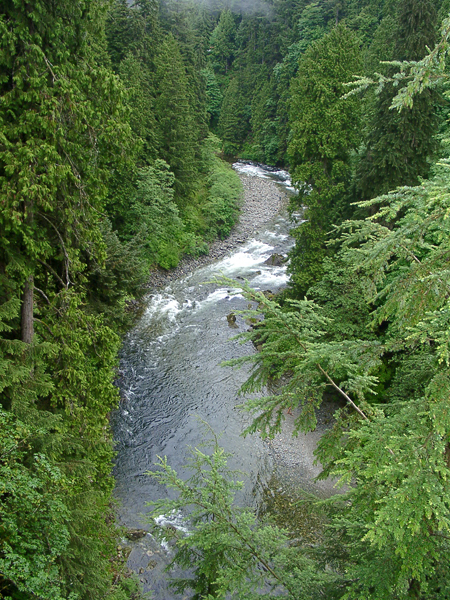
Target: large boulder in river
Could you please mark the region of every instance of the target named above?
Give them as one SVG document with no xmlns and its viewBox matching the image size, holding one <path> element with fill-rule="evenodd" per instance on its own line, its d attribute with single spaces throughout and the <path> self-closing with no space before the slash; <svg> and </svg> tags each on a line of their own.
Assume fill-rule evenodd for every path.
<svg viewBox="0 0 450 600">
<path fill-rule="evenodd" d="M 272 266 L 278 266 L 276 267 L 282 266 L 285 262 L 285 257 L 279 254 L 275 253 L 274 253 L 263 263 Z"/>
</svg>

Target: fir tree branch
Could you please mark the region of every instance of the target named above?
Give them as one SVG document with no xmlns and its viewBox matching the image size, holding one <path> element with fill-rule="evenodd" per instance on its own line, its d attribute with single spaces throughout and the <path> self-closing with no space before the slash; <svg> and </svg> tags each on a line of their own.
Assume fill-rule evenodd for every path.
<svg viewBox="0 0 450 600">
<path fill-rule="evenodd" d="M 51 220 L 47 218 L 44 214 L 38 212 L 38 215 L 48 222 L 55 231 L 59 239 L 64 253 L 65 259 L 65 266 L 66 278 L 67 282 L 65 286 L 67 290 L 71 284 L 69 276 L 69 267 L 70 261 L 63 239 L 60 233 L 56 227 Z"/>
<path fill-rule="evenodd" d="M 330 383 L 334 389 L 340 393 L 350 404 L 364 419 L 369 420 L 369 419 L 365 414 L 341 388 L 337 385 L 329 375 L 321 366 L 319 363 L 315 363 L 317 367 L 327 379 Z"/>
<path fill-rule="evenodd" d="M 64 288 L 66 288 L 66 284 L 64 282 L 61 278 L 51 266 L 46 263 L 46 262 L 39 258 L 37 258 L 37 261 L 43 265 L 46 268 L 54 275 Z"/>
<path fill-rule="evenodd" d="M 34 285 L 34 290 L 35 290 L 41 294 L 47 302 L 50 306 L 51 305 L 50 301 L 46 294 L 39 288 L 35 286 Z"/>
<path fill-rule="evenodd" d="M 325 376 L 335 390 L 343 396 L 350 404 L 364 419 L 369 420 L 369 419 L 365 414 L 354 402 L 330 376 L 323 368 L 320 363 L 316 363 L 316 366 L 321 373 Z M 285 328 L 287 329 L 292 336 L 303 349 L 306 354 L 308 353 L 307 347 L 303 342 L 287 323 L 284 323 Z"/>
<path fill-rule="evenodd" d="M 223 522 L 235 532 L 235 533 L 249 549 L 254 558 L 278 581 L 293 595 L 293 592 L 282 578 L 273 570 L 265 559 L 259 555 L 258 551 L 244 535 L 239 530 L 229 518 L 225 518 L 222 514 L 207 506 L 197 500 L 193 503 L 211 514 L 215 517 Z"/>
<path fill-rule="evenodd" d="M 35 317 L 33 319 L 34 322 L 37 322 L 41 324 L 48 329 L 49 333 L 52 335 L 53 339 L 55 336 L 53 332 L 49 326 L 48 324 L 47 324 L 43 321 L 42 320 Z"/>
</svg>

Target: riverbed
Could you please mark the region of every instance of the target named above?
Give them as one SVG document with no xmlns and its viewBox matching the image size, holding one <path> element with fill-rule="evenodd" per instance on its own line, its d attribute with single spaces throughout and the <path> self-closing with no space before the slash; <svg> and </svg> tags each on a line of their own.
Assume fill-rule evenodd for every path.
<svg viewBox="0 0 450 600">
<path fill-rule="evenodd" d="M 238 314 L 235 323 L 226 317 L 248 307 L 248 302 L 234 289 L 210 283 L 217 276 L 224 275 L 236 280 L 245 279 L 257 290 L 276 292 L 286 286 L 288 278 L 286 264 L 272 265 L 270 259 L 275 254 L 286 256 L 293 243 L 289 235 L 291 223 L 286 211 L 287 197 L 292 191 L 287 173 L 273 171 L 246 162 L 234 165 L 244 183 L 245 199 L 240 222 L 228 240 L 213 245 L 209 256 L 183 263 L 176 271 L 166 275 L 156 273 L 143 316 L 125 338 L 121 355 L 121 405 L 114 418 L 117 458 L 114 472 L 116 479 L 116 496 L 120 503 L 119 518 L 126 527 L 146 529 L 145 515 L 149 510 L 145 503 L 165 496 L 169 493 L 145 473 L 154 470 L 158 456 L 167 456 L 169 464 L 182 475 L 189 448 L 201 444 L 204 433 L 200 420 L 206 421 L 221 436 L 221 444 L 231 453 L 230 467 L 243 472 L 244 487 L 238 498 L 239 503 L 260 509 L 269 491 L 271 498 L 288 494 L 298 486 L 314 494 L 327 495 L 333 491 L 333 482 L 315 483 L 314 478 L 320 471 L 320 465 L 314 464 L 313 452 L 319 437 L 332 418 L 332 407 L 323 407 L 317 431 L 295 438 L 291 436 L 295 415 L 287 415 L 284 431 L 272 441 L 263 441 L 256 435 L 242 437 L 242 432 L 249 423 L 249 416 L 237 407 L 244 401 L 239 396 L 239 390 L 249 374 L 247 368 L 233 369 L 221 366 L 223 361 L 256 351 L 250 343 L 240 344 L 233 336 L 249 327 Z M 170 559 L 170 551 L 160 546 L 148 534 L 132 544 L 128 565 L 140 575 L 145 589 L 152 590 L 155 600 L 177 598 L 168 588 L 163 569 Z M 161 516 L 170 522 L 171 516 Z"/>
</svg>

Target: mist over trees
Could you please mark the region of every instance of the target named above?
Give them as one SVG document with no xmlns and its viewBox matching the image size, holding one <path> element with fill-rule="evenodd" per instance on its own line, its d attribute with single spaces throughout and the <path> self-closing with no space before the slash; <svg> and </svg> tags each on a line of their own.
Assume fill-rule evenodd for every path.
<svg viewBox="0 0 450 600">
<path fill-rule="evenodd" d="M 131 600 L 140 597 L 136 581 L 124 576 L 123 562 L 118 555 L 110 470 L 114 454 L 108 417 L 119 401 L 115 380 L 120 337 L 133 320 L 132 303 L 143 296 L 150 270 L 174 268 L 184 256 L 207 253 L 210 240 L 227 237 L 238 217 L 242 190 L 237 176 L 223 159 L 237 157 L 289 169 L 299 194 L 291 200 L 291 211 L 305 210 L 305 222 L 295 228 L 288 289 L 275 302 L 246 288 L 245 293 L 264 316 L 264 325 L 243 337 L 257 340 L 263 350 L 247 358 L 255 367 L 244 391 L 255 391 L 274 379 L 287 382 L 276 395 L 247 401 L 255 420 L 248 430 L 269 435 L 279 428 L 286 409 L 297 409 L 297 429 L 312 430 L 324 395 L 342 403 L 334 425 L 321 441 L 317 454 L 327 475 L 342 477 L 350 491 L 326 503 L 321 543 L 315 548 L 233 506 L 234 485 L 226 473 L 226 460 L 214 440 L 210 457 L 194 452 L 195 473 L 217 473 L 217 477 L 184 488 L 168 465 L 162 464 L 161 482 L 179 487 L 181 496 L 167 508 L 192 507 L 193 535 L 180 541 L 175 560 L 192 567 L 193 578 L 177 584 L 179 590 L 194 589 L 197 598 L 265 598 L 276 592 L 290 598 L 448 599 L 449 591 L 450 481 L 449 363 L 448 100 L 449 2 L 445 0 L 274 0 L 265 2 L 81 0 L 62 2 L 3 0 L 0 15 L 0 598 L 15 600 Z"/>
</svg>

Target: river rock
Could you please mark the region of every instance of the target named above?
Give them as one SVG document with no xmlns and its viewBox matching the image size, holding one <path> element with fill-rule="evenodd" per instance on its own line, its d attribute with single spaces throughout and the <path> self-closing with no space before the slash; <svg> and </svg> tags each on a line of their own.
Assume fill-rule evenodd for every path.
<svg viewBox="0 0 450 600">
<path fill-rule="evenodd" d="M 227 315 L 227 317 L 228 325 L 233 328 L 238 328 L 238 326 L 236 324 L 236 315 L 232 312 Z"/>
<path fill-rule="evenodd" d="M 233 229 L 229 237 L 225 240 L 216 240 L 210 244 L 206 255 L 194 256 L 185 256 L 177 267 L 168 271 L 155 267 L 150 274 L 150 279 L 148 285 L 149 289 L 157 289 L 166 286 L 172 281 L 195 270 L 199 267 L 209 264 L 229 253 L 234 248 L 243 243 L 258 231 L 277 214 L 288 201 L 287 196 L 274 181 L 264 178 L 259 179 L 245 174 L 240 174 L 240 178 L 243 185 L 244 195 L 239 221 Z"/>
<path fill-rule="evenodd" d="M 285 260 L 286 260 L 284 256 L 280 255 L 281 254 L 274 253 L 263 263 L 271 266 L 275 266 L 279 267 L 284 265 Z"/>
<path fill-rule="evenodd" d="M 125 534 L 126 538 L 132 541 L 135 541 L 140 539 L 146 536 L 147 532 L 146 530 L 140 529 L 128 529 Z"/>
</svg>

